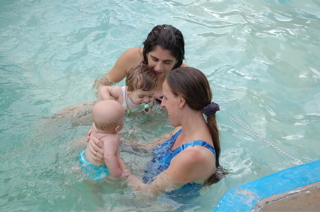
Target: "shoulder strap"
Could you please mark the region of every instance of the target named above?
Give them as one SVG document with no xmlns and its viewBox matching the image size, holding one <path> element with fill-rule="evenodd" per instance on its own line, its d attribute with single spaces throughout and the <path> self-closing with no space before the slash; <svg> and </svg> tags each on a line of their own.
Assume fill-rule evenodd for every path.
<svg viewBox="0 0 320 212">
<path fill-rule="evenodd" d="M 182 145 L 178 148 L 176 149 L 172 152 L 174 156 L 175 156 L 185 149 L 190 146 L 201 146 L 205 147 L 211 151 L 215 156 L 216 154 L 214 147 L 208 143 L 202 140 L 194 140 L 196 141 L 189 142 Z"/>
</svg>

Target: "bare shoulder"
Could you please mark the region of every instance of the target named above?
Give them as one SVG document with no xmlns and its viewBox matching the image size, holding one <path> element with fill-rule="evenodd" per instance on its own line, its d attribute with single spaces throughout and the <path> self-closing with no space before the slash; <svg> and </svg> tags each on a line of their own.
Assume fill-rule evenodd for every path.
<svg viewBox="0 0 320 212">
<path fill-rule="evenodd" d="M 135 64 L 137 63 L 138 65 L 143 59 L 143 53 L 142 55 L 143 48 L 141 47 L 133 47 L 135 48 L 131 48 L 127 50 L 126 51 L 122 56 L 126 58 L 126 60 L 131 62 Z"/>
<path fill-rule="evenodd" d="M 184 62 L 181 66 L 182 67 L 188 67 L 188 64 L 187 66 Z"/>
<path fill-rule="evenodd" d="M 175 170 L 175 173 L 171 173 L 174 178 L 179 182 L 187 182 L 207 179 L 215 170 L 215 158 L 213 154 L 209 150 L 204 147 L 198 146 L 192 146 L 194 147 L 189 147 L 181 152 L 174 158 L 173 158 L 170 166 L 172 165 L 171 170 Z"/>
<path fill-rule="evenodd" d="M 202 148 L 204 147 L 197 148 L 199 147 L 197 146 L 193 146 L 195 147 L 189 147 L 187 148 L 179 154 L 178 154 L 177 158 L 178 157 L 186 164 L 190 164 L 199 165 L 203 164 L 207 162 L 209 162 L 207 155 Z"/>
<path fill-rule="evenodd" d="M 108 73 L 109 78 L 111 78 L 112 82 L 118 82 L 125 78 L 128 72 L 132 67 L 137 65 L 140 64 L 143 59 L 142 52 L 142 48 L 140 47 L 134 47 L 136 48 L 131 48 L 125 51 L 118 59 L 112 68 Z"/>
</svg>

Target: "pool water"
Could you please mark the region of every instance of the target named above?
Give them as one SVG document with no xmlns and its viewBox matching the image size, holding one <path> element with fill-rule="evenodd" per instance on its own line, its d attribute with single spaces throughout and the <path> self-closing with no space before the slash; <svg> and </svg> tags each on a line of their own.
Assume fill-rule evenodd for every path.
<svg viewBox="0 0 320 212">
<path fill-rule="evenodd" d="M 0 170 L 0 207 L 2 211 L 88 211 L 104 209 L 108 211 L 170 211 L 174 210 L 211 211 L 228 189 L 295 165 L 319 159 L 320 93 L 320 5 L 319 1 L 275 0 L 262 2 L 248 0 L 226 1 L 138 1 L 56 0 L 2 0 L 0 10 L 0 123 L 1 142 L 0 147 L 0 158 L 2 162 Z M 91 88 L 95 79 L 109 70 L 117 59 L 127 48 L 140 46 L 153 26 L 164 23 L 171 24 L 181 30 L 185 38 L 186 48 L 185 63 L 203 71 L 209 79 L 214 95 L 214 101 L 220 104 L 222 110 L 217 114 L 222 147 L 221 164 L 230 171 L 226 178 L 208 188 L 203 189 L 200 197 L 186 205 L 179 205 L 169 200 L 147 201 L 118 181 L 97 183 L 86 180 L 77 167 L 77 157 L 84 145 L 73 145 L 89 131 L 90 125 L 74 125 L 75 117 L 68 119 L 51 116 L 66 107 L 95 100 L 95 90 Z M 156 112 L 145 119 L 129 118 L 124 134 L 129 138 L 138 139 L 147 142 L 171 128 L 164 113 L 158 108 Z M 139 156 L 123 152 L 123 157 L 130 169 L 139 174 L 150 157 L 146 155 Z"/>
</svg>

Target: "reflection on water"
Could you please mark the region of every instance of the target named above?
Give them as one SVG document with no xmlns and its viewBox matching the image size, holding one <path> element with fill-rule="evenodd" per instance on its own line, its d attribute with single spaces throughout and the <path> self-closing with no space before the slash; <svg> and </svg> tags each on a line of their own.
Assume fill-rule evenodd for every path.
<svg viewBox="0 0 320 212">
<path fill-rule="evenodd" d="M 177 209 L 200 211 L 210 211 L 228 189 L 296 164 L 298 160 L 304 163 L 318 158 L 319 139 L 320 102 L 319 37 L 320 5 L 315 1 L 279 1 L 257 2 L 248 0 L 236 1 L 167 1 L 162 3 L 150 1 L 121 2 L 115 1 L 33 1 L 16 1 L 2 0 L 0 10 L 0 119 L 1 140 L 0 144 L 1 174 L 0 206 L 5 211 L 27 210 L 34 211 L 106 210 L 111 211 L 133 210 L 148 211 L 168 211 Z M 97 184 L 85 180 L 77 167 L 77 157 L 86 142 L 74 146 L 72 141 L 83 140 L 90 127 L 90 103 L 83 112 L 76 112 L 66 119 L 58 115 L 52 116 L 65 108 L 96 100 L 92 84 L 97 77 L 110 69 L 118 57 L 128 48 L 141 45 L 147 34 L 155 24 L 172 24 L 181 30 L 185 37 L 186 49 L 186 63 L 203 71 L 209 79 L 214 95 L 214 101 L 220 103 L 221 111 L 217 114 L 222 144 L 221 164 L 229 170 L 229 175 L 217 184 L 202 190 L 202 196 L 186 205 L 179 205 L 169 200 L 148 202 L 119 182 L 105 182 Z M 171 129 L 163 111 L 158 108 L 156 113 L 141 118 L 129 117 L 123 132 L 123 137 L 149 142 L 155 137 Z M 148 155 L 137 155 L 123 152 L 122 156 L 129 167 L 139 175 L 149 159 Z"/>
</svg>

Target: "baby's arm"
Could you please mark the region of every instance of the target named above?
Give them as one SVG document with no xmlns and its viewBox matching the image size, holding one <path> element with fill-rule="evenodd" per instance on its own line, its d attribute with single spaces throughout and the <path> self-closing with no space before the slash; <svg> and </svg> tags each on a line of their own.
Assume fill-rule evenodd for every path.
<svg viewBox="0 0 320 212">
<path fill-rule="evenodd" d="M 119 140 L 117 139 L 109 139 L 105 138 L 107 139 L 103 139 L 104 148 L 104 161 L 109 171 L 111 176 L 117 178 L 121 177 L 122 171 L 122 170 L 119 163 Z"/>
<path fill-rule="evenodd" d="M 101 100 L 105 100 L 114 99 L 118 101 L 122 104 L 123 100 L 122 94 L 122 90 L 120 86 L 113 86 L 115 87 L 107 86 L 100 86 L 98 90 L 98 98 Z"/>
</svg>

